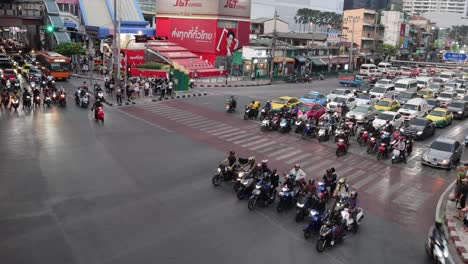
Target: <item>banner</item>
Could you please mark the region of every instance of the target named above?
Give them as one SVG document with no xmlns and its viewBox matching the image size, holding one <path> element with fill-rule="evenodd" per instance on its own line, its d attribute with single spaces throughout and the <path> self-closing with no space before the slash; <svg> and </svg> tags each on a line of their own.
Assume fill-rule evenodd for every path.
<svg viewBox="0 0 468 264">
<path fill-rule="evenodd" d="M 192 19 L 174 18 L 170 20 L 170 31 L 168 36 L 169 40 L 178 44 L 186 48 L 190 49 L 190 51 L 212 53 L 214 49 L 216 40 L 217 21 L 215 20 Z"/>
<path fill-rule="evenodd" d="M 219 17 L 225 17 L 250 20 L 250 16 L 251 0 L 156 0 L 157 12 L 157 17 L 184 17 L 188 18 L 193 16 L 214 18 Z"/>
<path fill-rule="evenodd" d="M 121 66 L 124 67 L 125 65 L 125 59 L 127 59 L 127 65 L 132 68 L 136 66 L 137 65 L 145 63 L 145 50 L 137 50 L 127 49 L 129 50 L 122 49 L 121 52 L 122 59 L 121 60 Z"/>
</svg>

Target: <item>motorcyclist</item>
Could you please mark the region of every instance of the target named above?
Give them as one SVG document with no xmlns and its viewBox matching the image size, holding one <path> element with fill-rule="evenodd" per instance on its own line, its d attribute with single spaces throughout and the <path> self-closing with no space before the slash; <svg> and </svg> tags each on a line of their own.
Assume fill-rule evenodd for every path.
<svg viewBox="0 0 468 264">
<path fill-rule="evenodd" d="M 359 206 L 359 202 L 358 197 L 357 199 L 358 194 L 356 191 L 352 191 L 350 197 L 347 204 L 350 215 L 352 216 L 355 223 L 356 223 L 357 219 L 356 220 L 358 208 Z"/>
<path fill-rule="evenodd" d="M 396 146 L 399 151 L 399 159 L 405 162 L 406 164 L 406 141 L 404 137 L 402 136 L 400 136 L 397 143 L 395 144 L 398 146 Z"/>
<path fill-rule="evenodd" d="M 23 92 L 23 100 L 22 98 L 23 103 L 23 107 L 24 107 L 28 99 L 27 98 L 28 96 L 31 97 L 31 95 L 28 89 L 24 89 L 26 90 Z"/>
<path fill-rule="evenodd" d="M 229 99 L 231 100 L 231 106 L 234 110 L 236 108 L 237 104 L 237 102 L 234 96 L 232 94 Z"/>
<path fill-rule="evenodd" d="M 281 115 L 284 117 L 285 117 L 288 112 L 289 114 L 289 108 L 285 105 L 283 105 L 280 110 Z"/>
<path fill-rule="evenodd" d="M 432 238 L 430 239 L 436 240 L 442 238 L 442 239 L 446 239 L 446 235 L 443 226 L 443 222 L 441 219 L 437 219 L 435 222 L 435 223 L 430 236 Z"/>
<path fill-rule="evenodd" d="M 237 158 L 236 160 L 235 153 L 235 152 L 231 150 L 229 153 L 228 157 L 220 163 L 225 163 L 227 162 L 229 170 L 230 171 L 232 171 L 234 168 L 236 164 Z"/>
<path fill-rule="evenodd" d="M 84 81 L 81 87 L 81 89 L 83 89 L 88 90 L 88 86 L 86 82 L 87 81 Z"/>
<path fill-rule="evenodd" d="M 268 116 L 271 110 L 271 102 L 268 100 L 265 105 L 264 107 L 266 116 Z"/>
<path fill-rule="evenodd" d="M 325 188 L 330 188 L 329 191 L 329 193 L 333 193 L 336 188 L 336 186 L 337 176 L 332 173 L 331 169 L 327 169 L 326 172 L 323 177 L 323 180 L 325 184 Z"/>
<path fill-rule="evenodd" d="M 18 99 L 20 98 L 15 94 L 11 96 L 11 101 L 9 109 L 11 111 L 13 108 L 13 102 Z M 19 102 L 18 100 L 18 104 L 19 106 Z"/>
<path fill-rule="evenodd" d="M 271 170 L 268 167 L 268 160 L 262 160 L 261 163 L 261 172 L 262 174 L 266 173 L 271 174 Z"/>
<path fill-rule="evenodd" d="M 394 128 L 390 121 L 391 120 L 387 120 L 385 126 L 384 131 L 389 132 L 391 134 L 393 132 Z"/>
<path fill-rule="evenodd" d="M 91 109 L 91 111 L 95 110 L 96 112 L 98 108 L 103 106 L 101 102 L 98 100 L 96 100 L 93 105 Z"/>
<path fill-rule="evenodd" d="M 289 173 L 290 175 L 294 175 L 296 181 L 298 181 L 305 180 L 306 176 L 306 173 L 300 168 L 300 164 L 296 163 L 294 167 Z"/>
<path fill-rule="evenodd" d="M 244 170 L 251 171 L 255 168 L 256 162 L 255 156 L 251 156 L 248 158 L 248 162 L 240 167 L 241 170 Z"/>
<path fill-rule="evenodd" d="M 347 178 L 343 177 L 339 179 L 338 184 L 335 190 L 334 191 L 333 195 L 334 197 L 338 197 L 342 195 L 342 196 L 349 197 L 349 193 L 350 189 L 348 184 L 346 184 L 346 179 Z"/>
<path fill-rule="evenodd" d="M 278 174 L 276 169 L 275 169 L 271 172 L 270 176 L 270 180 L 273 188 L 275 188 L 279 186 L 279 174 Z"/>
<path fill-rule="evenodd" d="M 254 100 L 252 100 L 250 104 L 248 106 L 249 110 L 250 108 L 252 112 L 251 116 L 256 116 L 258 113 L 258 108 L 260 107 L 260 103 Z"/>
<path fill-rule="evenodd" d="M 341 116 L 345 116 L 348 111 L 349 110 L 347 104 L 346 106 L 346 102 L 343 102 L 341 105 Z"/>
<path fill-rule="evenodd" d="M 291 109 L 291 114 L 293 118 L 298 116 L 299 108 L 299 106 L 297 105 L 295 106 L 293 106 L 295 107 Z"/>
<path fill-rule="evenodd" d="M 341 238 L 345 236 L 345 232 L 344 232 L 346 224 L 343 219 L 341 213 L 341 208 L 335 207 L 332 211 L 329 218 L 330 222 L 332 225 L 332 239 L 330 243 L 330 245 L 334 245 L 335 238 L 340 237 L 342 237 Z"/>
</svg>

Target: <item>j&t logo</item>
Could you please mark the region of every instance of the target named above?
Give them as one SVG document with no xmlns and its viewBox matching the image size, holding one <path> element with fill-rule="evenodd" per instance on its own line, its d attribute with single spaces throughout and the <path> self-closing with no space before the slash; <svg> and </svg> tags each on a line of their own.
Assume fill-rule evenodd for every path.
<svg viewBox="0 0 468 264">
<path fill-rule="evenodd" d="M 226 5 L 225 3 L 224 8 L 236 8 L 238 1 L 239 0 L 226 0 Z"/>
<path fill-rule="evenodd" d="M 187 7 L 190 0 L 176 0 L 176 3 L 172 6 L 178 6 Z"/>
</svg>

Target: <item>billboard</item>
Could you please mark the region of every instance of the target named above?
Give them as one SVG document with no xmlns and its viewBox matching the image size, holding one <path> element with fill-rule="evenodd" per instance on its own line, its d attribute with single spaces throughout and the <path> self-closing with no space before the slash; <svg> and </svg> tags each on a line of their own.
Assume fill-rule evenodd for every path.
<svg viewBox="0 0 468 264">
<path fill-rule="evenodd" d="M 157 17 L 185 17 L 187 18 L 196 16 L 197 17 L 215 18 L 222 17 L 237 19 L 250 20 L 251 0 L 156 0 L 157 12 Z"/>
</svg>

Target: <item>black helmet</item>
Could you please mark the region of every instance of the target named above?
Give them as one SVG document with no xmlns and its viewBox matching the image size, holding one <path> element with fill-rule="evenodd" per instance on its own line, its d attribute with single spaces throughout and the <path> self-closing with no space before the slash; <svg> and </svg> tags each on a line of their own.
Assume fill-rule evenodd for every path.
<svg viewBox="0 0 468 264">
<path fill-rule="evenodd" d="M 351 193 L 351 197 L 355 199 L 357 198 L 358 194 L 356 191 L 352 191 Z"/>
<path fill-rule="evenodd" d="M 230 157 L 232 155 L 235 155 L 235 152 L 231 150 L 229 153 Z"/>
</svg>

